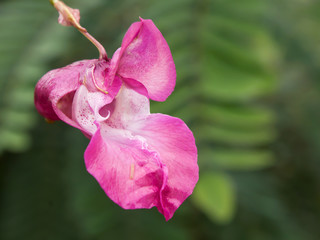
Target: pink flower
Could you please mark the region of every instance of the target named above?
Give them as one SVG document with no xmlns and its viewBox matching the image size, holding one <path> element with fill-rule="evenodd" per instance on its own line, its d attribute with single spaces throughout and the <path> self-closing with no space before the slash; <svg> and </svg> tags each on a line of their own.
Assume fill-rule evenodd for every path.
<svg viewBox="0 0 320 240">
<path fill-rule="evenodd" d="M 125 35 L 120 48 L 116 51 L 111 59 L 102 59 L 84 60 L 74 63 L 63 68 L 50 71 L 37 83 L 35 97 L 36 106 L 40 113 L 50 120 L 54 120 L 61 119 L 74 126 L 67 117 L 66 113 L 70 110 L 64 112 L 57 106 L 72 106 L 66 103 L 67 100 L 65 95 L 71 95 L 81 85 L 86 85 L 91 92 L 98 91 L 102 93 L 108 93 L 108 98 L 114 98 L 120 89 L 122 82 L 126 82 L 131 88 L 155 101 L 163 101 L 170 95 L 174 88 L 176 76 L 175 67 L 170 50 L 165 40 L 160 32 L 151 20 L 140 19 L 140 21 L 132 24 Z M 50 103 L 48 102 L 52 102 L 52 107 L 45 105 Z M 42 98 L 50 100 L 42 102 Z"/>
<path fill-rule="evenodd" d="M 171 218 L 175 211 L 186 198 L 191 194 L 198 179 L 197 152 L 193 135 L 183 121 L 177 118 L 161 114 L 150 114 L 148 99 L 131 88 L 124 84 L 115 99 L 100 110 L 101 115 L 96 117 L 97 121 L 96 125 L 98 129 L 94 134 L 84 155 L 87 169 L 96 179 L 109 197 L 115 202 L 125 209 L 148 208 L 156 206 L 167 220 Z M 78 91 L 78 95 L 74 101 L 81 101 L 79 112 L 89 112 L 88 105 L 81 104 L 89 92 L 85 87 L 81 86 Z M 83 120 L 80 113 L 78 123 Z M 105 120 L 103 118 L 110 116 Z"/>
<path fill-rule="evenodd" d="M 52 70 L 42 77 L 36 85 L 35 94 L 35 105 L 40 114 L 50 120 L 61 120 L 79 129 L 91 140 L 84 154 L 86 167 L 89 173 L 93 175 L 108 196 L 116 203 L 126 209 L 149 208 L 156 206 L 167 220 L 171 218 L 175 211 L 192 192 L 198 179 L 197 151 L 194 138 L 192 133 L 182 120 L 162 114 L 150 114 L 149 105 L 149 98 L 158 101 L 164 101 L 173 91 L 176 77 L 174 64 L 169 47 L 162 35 L 151 20 L 140 19 L 140 22 L 133 23 L 125 35 L 121 46 L 110 60 L 106 56 L 99 59 L 78 61 L 63 68 Z"/>
</svg>

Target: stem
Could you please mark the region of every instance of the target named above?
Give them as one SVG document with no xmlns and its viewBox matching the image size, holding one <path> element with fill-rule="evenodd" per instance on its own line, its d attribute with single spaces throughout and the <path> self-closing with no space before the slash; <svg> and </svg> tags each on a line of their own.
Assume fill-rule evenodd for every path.
<svg viewBox="0 0 320 240">
<path fill-rule="evenodd" d="M 99 52 L 99 59 L 103 59 L 108 60 L 106 51 L 102 45 L 91 35 L 87 32 L 87 30 L 80 25 L 79 20 L 80 19 L 79 12 L 75 13 L 74 11 L 78 11 L 71 8 L 61 1 L 57 0 L 50 0 L 51 4 L 56 8 L 60 15 L 59 19 L 59 23 L 63 25 L 69 26 L 71 25 L 73 26 L 81 32 L 91 43 L 95 45 Z M 64 19 L 60 19 L 61 16 Z M 77 17 L 78 19 L 75 18 Z"/>
<path fill-rule="evenodd" d="M 103 59 L 108 60 L 108 59 L 106 51 L 102 45 L 91 35 L 85 30 L 86 31 L 80 31 L 91 43 L 95 45 L 96 49 L 97 48 L 99 52 L 99 59 Z"/>
</svg>

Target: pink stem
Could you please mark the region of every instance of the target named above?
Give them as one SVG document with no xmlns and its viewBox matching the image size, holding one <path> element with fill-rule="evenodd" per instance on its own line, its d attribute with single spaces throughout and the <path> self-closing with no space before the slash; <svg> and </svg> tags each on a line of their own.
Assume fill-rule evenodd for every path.
<svg viewBox="0 0 320 240">
<path fill-rule="evenodd" d="M 57 0 L 50 0 L 51 3 L 63 17 L 67 24 L 62 24 L 67 26 L 71 25 L 73 26 L 81 32 L 89 41 L 95 45 L 99 52 L 99 59 L 103 59 L 108 60 L 106 51 L 102 45 L 91 35 L 87 32 L 87 30 L 80 25 L 79 20 L 80 17 L 76 18 L 73 12 L 74 10 L 66 5 L 64 2 Z"/>
</svg>

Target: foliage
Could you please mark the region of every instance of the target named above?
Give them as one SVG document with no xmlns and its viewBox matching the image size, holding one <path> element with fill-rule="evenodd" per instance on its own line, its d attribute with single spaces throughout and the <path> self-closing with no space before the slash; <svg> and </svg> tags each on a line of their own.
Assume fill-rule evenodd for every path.
<svg viewBox="0 0 320 240">
<path fill-rule="evenodd" d="M 1 189 L 0 206 L 0 239 L 206 239 L 244 239 L 248 240 L 279 239 L 315 239 L 320 233 L 316 223 L 320 220 L 319 195 L 320 183 L 319 172 L 320 146 L 319 111 L 320 103 L 319 84 L 316 80 L 319 76 L 319 20 L 320 4 L 315 1 L 284 0 L 280 1 L 228 0 L 165 0 L 161 1 L 133 0 L 66 1 L 69 5 L 81 9 L 81 22 L 106 48 L 110 56 L 120 42 L 124 32 L 138 16 L 152 18 L 167 40 L 172 51 L 177 71 L 177 87 L 165 103 L 152 102 L 152 112 L 162 112 L 182 118 L 194 131 L 199 152 L 200 180 L 191 199 L 187 200 L 167 224 L 155 210 L 126 211 L 119 208 L 108 199 L 95 181 L 85 170 L 83 162 L 83 152 L 88 142 L 80 133 L 62 123 L 46 124 L 36 112 L 33 106 L 33 91 L 36 81 L 50 69 L 60 67 L 80 59 L 97 57 L 96 50 L 72 28 L 61 27 L 57 22 L 57 14 L 48 1 L 38 0 L 0 1 L 0 154 Z"/>
<path fill-rule="evenodd" d="M 244 14 L 239 11 L 238 15 L 231 14 L 240 8 L 237 4 L 227 4 L 221 1 L 175 1 L 173 7 L 162 12 L 157 9 L 163 9 L 164 2 L 154 3 L 147 12 L 147 16 L 156 19 L 159 27 L 166 30 L 164 34 L 172 49 L 177 68 L 178 82 L 176 90 L 166 103 L 154 103 L 152 110 L 166 112 L 171 115 L 176 115 L 188 121 L 195 133 L 198 145 L 200 170 L 202 174 L 212 174 L 210 183 L 200 178 L 197 188 L 212 191 L 212 195 L 200 194 L 200 190 L 194 193 L 195 203 L 218 222 L 225 223 L 232 219 L 234 206 L 223 207 L 224 202 L 234 204 L 235 189 L 232 184 L 223 184 L 223 191 L 228 192 L 223 201 L 217 202 L 221 182 L 230 183 L 229 176 L 224 179 L 225 174 L 219 174 L 220 181 L 211 180 L 217 178 L 216 171 L 225 171 L 230 169 L 245 170 L 255 169 L 272 165 L 273 161 L 272 152 L 266 148 L 274 139 L 276 134 L 273 127 L 274 117 L 272 112 L 261 99 L 275 90 L 275 78 L 276 48 L 267 29 L 262 28 L 263 17 L 256 17 L 266 9 L 266 4 L 250 1 L 244 1 L 240 9 L 246 11 L 246 7 L 250 5 L 253 9 Z M 176 15 L 180 8 L 184 8 L 183 14 Z M 268 51 L 268 55 L 264 55 L 263 51 Z M 251 19 L 257 19 L 253 24 Z"/>
</svg>

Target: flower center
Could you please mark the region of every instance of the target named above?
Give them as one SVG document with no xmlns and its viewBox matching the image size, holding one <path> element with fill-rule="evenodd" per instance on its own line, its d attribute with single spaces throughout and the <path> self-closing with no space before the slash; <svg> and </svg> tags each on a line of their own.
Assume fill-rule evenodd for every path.
<svg viewBox="0 0 320 240">
<path fill-rule="evenodd" d="M 96 81 L 96 79 L 94 75 L 94 73 L 95 65 L 92 69 L 91 74 L 91 78 L 92 76 L 93 83 L 98 90 L 106 94 L 107 94 L 109 93 L 105 90 L 99 87 Z"/>
<path fill-rule="evenodd" d="M 99 91 L 105 94 L 109 94 L 109 93 L 106 88 L 106 83 L 107 79 L 106 72 L 108 68 L 108 64 L 105 61 L 101 62 L 100 61 L 89 64 L 85 69 L 81 74 L 83 76 L 79 78 L 81 84 L 82 83 L 89 91 L 94 92 Z"/>
</svg>

